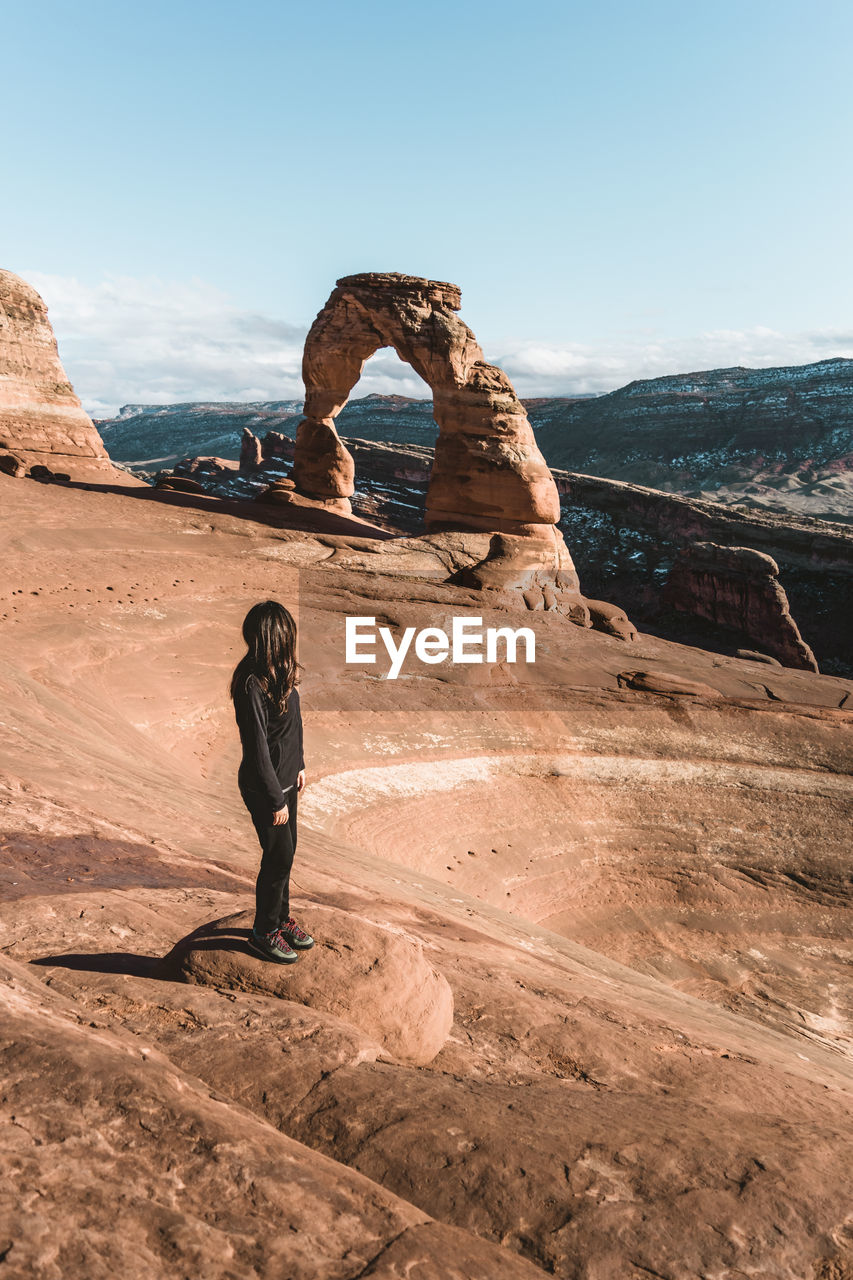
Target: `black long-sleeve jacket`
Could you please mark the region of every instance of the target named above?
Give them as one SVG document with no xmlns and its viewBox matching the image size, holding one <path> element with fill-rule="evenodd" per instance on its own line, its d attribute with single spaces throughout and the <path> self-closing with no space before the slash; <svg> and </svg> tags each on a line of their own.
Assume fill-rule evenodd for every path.
<svg viewBox="0 0 853 1280">
<path fill-rule="evenodd" d="M 235 692 L 234 707 L 244 754 L 238 772 L 238 785 L 249 808 L 257 807 L 276 812 L 287 804 L 287 793 L 295 786 L 298 774 L 304 767 L 302 718 L 298 691 L 294 688 L 288 696 L 286 713 L 280 714 L 254 676 L 250 674 Z"/>
</svg>

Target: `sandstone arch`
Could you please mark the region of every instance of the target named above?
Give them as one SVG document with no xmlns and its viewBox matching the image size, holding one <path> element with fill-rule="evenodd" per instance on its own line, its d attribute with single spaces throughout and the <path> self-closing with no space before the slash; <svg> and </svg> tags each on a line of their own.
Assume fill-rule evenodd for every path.
<svg viewBox="0 0 853 1280">
<path fill-rule="evenodd" d="M 305 416 L 297 432 L 294 467 L 295 486 L 304 494 L 320 499 L 347 500 L 354 487 L 354 461 L 336 432 L 335 420 L 359 378 L 365 361 L 379 348 L 390 347 L 424 379 L 433 391 L 434 415 L 439 428 L 432 476 L 426 500 L 426 528 L 504 532 L 563 542 L 555 528 L 560 513 L 558 492 L 507 374 L 486 362 L 473 333 L 456 314 L 461 304 L 461 291 L 453 284 L 394 273 L 365 273 L 341 278 L 309 331 L 304 350 Z"/>
</svg>

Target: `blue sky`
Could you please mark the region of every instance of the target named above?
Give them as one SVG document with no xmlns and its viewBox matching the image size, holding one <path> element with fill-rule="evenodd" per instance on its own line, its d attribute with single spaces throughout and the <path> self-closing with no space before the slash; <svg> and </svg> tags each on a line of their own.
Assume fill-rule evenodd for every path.
<svg viewBox="0 0 853 1280">
<path fill-rule="evenodd" d="M 384 3 L 146 0 L 145 5 L 48 0 L 38 6 L 4 5 L 4 91 L 2 264 L 36 283 L 50 306 L 65 364 L 86 404 L 101 412 L 129 400 L 298 397 L 301 339 L 338 275 L 375 268 L 451 279 L 463 287 L 463 312 L 490 358 L 504 364 L 523 394 L 604 390 L 635 377 L 722 364 L 793 363 L 853 352 L 850 230 L 853 8 L 846 0 L 783 0 L 520 3 L 433 0 L 428 6 Z M 375 357 L 359 390 L 418 390 L 417 380 L 388 353 Z"/>
</svg>

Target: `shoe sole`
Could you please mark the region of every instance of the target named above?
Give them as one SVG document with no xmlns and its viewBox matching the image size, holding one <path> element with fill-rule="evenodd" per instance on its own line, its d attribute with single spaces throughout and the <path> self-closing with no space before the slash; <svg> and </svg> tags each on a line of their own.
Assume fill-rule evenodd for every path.
<svg viewBox="0 0 853 1280">
<path fill-rule="evenodd" d="M 283 955 L 279 956 L 273 955 L 253 944 L 253 938 L 248 939 L 248 948 L 253 954 L 266 961 L 279 964 L 292 964 L 298 959 L 298 955 L 295 951 L 291 956 Z"/>
</svg>

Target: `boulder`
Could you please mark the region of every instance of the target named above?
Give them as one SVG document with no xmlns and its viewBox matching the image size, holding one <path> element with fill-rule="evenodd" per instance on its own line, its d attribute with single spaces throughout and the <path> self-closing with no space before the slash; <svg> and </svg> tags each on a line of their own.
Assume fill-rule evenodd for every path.
<svg viewBox="0 0 853 1280">
<path fill-rule="evenodd" d="M 590 616 L 590 625 L 595 629 L 628 641 L 633 641 L 637 639 L 637 631 L 623 609 L 616 605 L 605 601 L 587 599 L 586 603 Z"/>
<path fill-rule="evenodd" d="M 378 1041 L 388 1059 L 419 1065 L 429 1064 L 447 1040 L 453 1020 L 453 1000 L 449 983 L 429 964 L 419 940 L 355 914 L 324 905 L 312 904 L 305 921 L 315 936 L 315 946 L 292 965 L 279 965 L 259 959 L 249 952 L 246 943 L 252 923 L 252 912 L 241 912 L 209 923 L 183 939 L 163 961 L 163 973 L 196 984 L 268 995 L 328 1012 Z"/>
<path fill-rule="evenodd" d="M 27 464 L 23 457 L 10 453 L 0 454 L 0 472 L 16 477 L 24 476 L 27 471 Z"/>
<path fill-rule="evenodd" d="M 779 667 L 782 665 L 779 660 L 767 654 L 758 651 L 746 649 L 737 649 L 734 656 L 742 659 L 759 662 L 768 665 Z"/>
<path fill-rule="evenodd" d="M 175 491 L 197 494 L 203 494 L 205 491 L 202 485 L 196 480 L 189 477 L 173 475 L 158 477 L 154 486 L 158 490 Z"/>
</svg>

